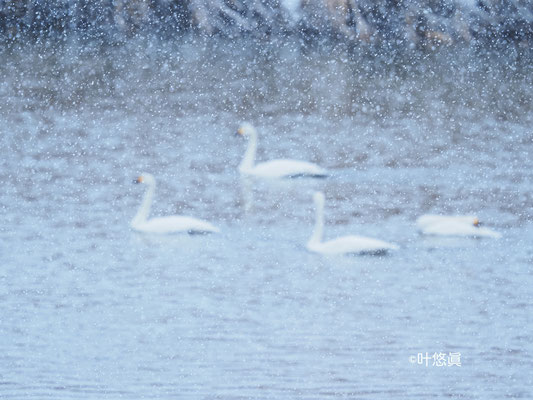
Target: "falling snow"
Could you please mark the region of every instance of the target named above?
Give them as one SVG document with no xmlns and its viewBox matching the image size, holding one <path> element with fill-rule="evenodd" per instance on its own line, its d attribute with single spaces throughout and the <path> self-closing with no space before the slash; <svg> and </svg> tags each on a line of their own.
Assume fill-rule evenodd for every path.
<svg viewBox="0 0 533 400">
<path fill-rule="evenodd" d="M 0 398 L 13 399 L 171 399 L 296 399 L 531 398 L 533 250 L 533 8 L 529 1 L 400 1 L 270 0 L 0 1 L 0 215 Z M 411 361 L 419 354 L 453 356 L 453 367 L 426 368 Z M 310 175 L 278 180 L 274 175 Z"/>
</svg>

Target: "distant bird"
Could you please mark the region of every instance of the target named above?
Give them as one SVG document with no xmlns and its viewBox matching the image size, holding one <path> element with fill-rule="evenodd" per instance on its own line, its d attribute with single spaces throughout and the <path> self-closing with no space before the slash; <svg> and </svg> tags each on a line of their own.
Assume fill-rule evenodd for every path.
<svg viewBox="0 0 533 400">
<path fill-rule="evenodd" d="M 315 227 L 312 235 L 306 246 L 309 251 L 319 253 L 326 255 L 347 254 L 383 254 L 391 250 L 398 249 L 398 246 L 386 242 L 381 240 L 352 235 L 340 237 L 326 242 L 322 242 L 324 220 L 323 213 L 325 198 L 323 192 L 315 192 L 313 196 L 316 213 Z"/>
<path fill-rule="evenodd" d="M 135 230 L 148 233 L 166 234 L 183 232 L 194 233 L 202 233 L 219 232 L 219 229 L 208 222 L 191 217 L 183 216 L 168 216 L 148 219 L 156 185 L 155 179 L 150 173 L 144 173 L 133 182 L 138 183 L 146 184 L 147 188 L 141 205 L 137 213 L 131 222 L 131 227 Z"/>
<path fill-rule="evenodd" d="M 239 135 L 249 138 L 249 143 L 243 159 L 239 166 L 239 170 L 242 175 L 248 175 L 269 178 L 278 178 L 304 176 L 317 177 L 324 177 L 328 175 L 326 170 L 313 163 L 288 159 L 277 159 L 254 165 L 257 145 L 257 133 L 254 127 L 248 123 L 243 123 L 237 131 Z"/>
<path fill-rule="evenodd" d="M 416 224 L 420 232 L 427 235 L 453 236 L 472 237 L 483 237 L 500 238 L 501 234 L 488 228 L 480 227 L 480 222 L 478 218 L 474 216 L 464 215 L 453 215 L 449 216 L 443 215 L 432 215 L 428 214 L 420 217 L 416 220 Z"/>
</svg>

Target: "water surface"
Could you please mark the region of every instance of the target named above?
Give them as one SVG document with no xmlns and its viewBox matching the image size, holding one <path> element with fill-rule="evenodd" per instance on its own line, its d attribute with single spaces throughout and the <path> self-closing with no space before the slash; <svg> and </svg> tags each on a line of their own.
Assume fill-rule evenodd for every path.
<svg viewBox="0 0 533 400">
<path fill-rule="evenodd" d="M 212 42 L 189 39 L 177 44 L 140 40 L 105 48 L 83 44 L 33 45 L 1 50 L 0 167 L 2 224 L 0 230 L 0 398 L 121 398 L 322 399 L 326 398 L 393 399 L 444 397 L 478 399 L 531 398 L 533 246 L 532 206 L 533 94 L 531 63 L 510 52 L 504 60 L 471 51 L 397 54 L 394 59 L 330 46 L 310 49 L 291 42 L 265 44 Z M 316 162 L 332 172 L 326 180 L 243 181 L 236 171 L 247 143 L 233 134 L 242 120 L 252 121 L 260 133 L 258 160 L 287 157 Z M 159 237 L 132 232 L 128 226 L 140 202 L 143 188 L 130 182 L 144 171 L 154 174 L 158 183 L 152 215 L 185 214 L 207 219 L 222 229 L 219 235 Z M 317 189 L 326 194 L 326 238 L 355 233 L 395 242 L 401 249 L 386 257 L 321 257 L 304 250 L 313 226 L 312 194 Z M 473 213 L 504 236 L 500 240 L 422 238 L 415 230 L 415 217 L 425 213 Z M 410 355 L 461 352 L 462 367 L 435 367 L 409 363 Z"/>
</svg>

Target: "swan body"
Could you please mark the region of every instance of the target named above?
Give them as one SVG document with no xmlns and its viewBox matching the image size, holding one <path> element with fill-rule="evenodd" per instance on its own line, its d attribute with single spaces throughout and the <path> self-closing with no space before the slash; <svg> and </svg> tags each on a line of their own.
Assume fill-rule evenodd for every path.
<svg viewBox="0 0 533 400">
<path fill-rule="evenodd" d="M 242 175 L 249 175 L 267 178 L 278 178 L 304 176 L 319 177 L 323 177 L 327 176 L 327 171 L 314 163 L 289 159 L 278 159 L 254 165 L 257 146 L 257 133 L 254 127 L 248 123 L 243 123 L 236 133 L 249 138 L 249 143 L 243 159 L 239 166 L 239 170 Z"/>
<path fill-rule="evenodd" d="M 327 255 L 344 254 L 383 254 L 390 250 L 398 249 L 398 246 L 381 240 L 360 236 L 353 235 L 345 236 L 324 242 L 322 242 L 323 226 L 323 212 L 325 199 L 323 193 L 317 192 L 313 195 L 316 211 L 316 219 L 313 233 L 306 247 L 310 251 Z"/>
<path fill-rule="evenodd" d="M 307 247 L 309 251 L 320 253 L 327 255 L 344 254 L 382 254 L 398 248 L 397 246 L 381 240 L 355 235 L 348 235 L 324 242 L 314 243 L 308 243 Z"/>
<path fill-rule="evenodd" d="M 427 214 L 418 218 L 416 222 L 418 228 L 421 233 L 428 235 L 453 236 L 472 237 L 486 237 L 497 238 L 501 237 L 501 234 L 491 229 L 479 226 L 480 223 L 478 217 L 467 215 L 453 215 L 449 216 L 441 215 L 431 215 Z"/>
<path fill-rule="evenodd" d="M 138 231 L 149 233 L 163 234 L 184 232 L 193 233 L 202 233 L 219 232 L 219 229 L 208 222 L 193 217 L 181 216 L 168 216 L 166 217 L 161 217 L 153 218 L 139 224 L 131 224 L 132 228 Z"/>
<path fill-rule="evenodd" d="M 148 219 L 155 190 L 155 178 L 150 174 L 144 173 L 133 182 L 138 183 L 142 183 L 148 186 L 140 207 L 136 215 L 131 222 L 131 227 L 137 231 L 149 233 L 166 234 L 183 232 L 194 233 L 202 233 L 219 232 L 219 229 L 208 222 L 196 218 L 185 216 L 167 216 Z"/>
</svg>

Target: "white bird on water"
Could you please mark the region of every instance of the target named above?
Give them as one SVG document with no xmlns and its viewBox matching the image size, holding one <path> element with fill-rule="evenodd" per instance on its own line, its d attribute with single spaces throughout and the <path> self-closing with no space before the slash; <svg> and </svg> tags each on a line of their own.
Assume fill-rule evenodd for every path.
<svg viewBox="0 0 533 400">
<path fill-rule="evenodd" d="M 352 235 L 340 237 L 326 242 L 322 242 L 324 219 L 323 214 L 325 199 L 323 192 L 315 192 L 313 196 L 315 206 L 316 216 L 314 231 L 306 246 L 309 251 L 327 255 L 344 254 L 383 254 L 390 250 L 398 249 L 398 246 L 381 240 L 359 236 Z"/>
<path fill-rule="evenodd" d="M 248 123 L 243 123 L 237 131 L 238 134 L 249 138 L 248 146 L 243 159 L 239 166 L 239 170 L 242 175 L 249 175 L 267 178 L 272 178 L 295 177 L 299 176 L 322 177 L 327 176 L 327 171 L 314 163 L 289 159 L 277 159 L 254 165 L 257 146 L 257 133 L 254 127 Z"/>
<path fill-rule="evenodd" d="M 480 222 L 477 217 L 468 215 L 436 215 L 426 214 L 428 215 L 423 215 L 416 220 L 416 224 L 420 232 L 427 235 L 451 236 L 474 237 L 481 237 L 500 238 L 501 234 L 491 229 L 480 226 Z"/>
<path fill-rule="evenodd" d="M 133 183 L 140 183 L 148 185 L 141 204 L 137 213 L 130 224 L 133 229 L 141 232 L 163 234 L 177 233 L 181 232 L 196 233 L 202 233 L 219 232 L 219 229 L 208 222 L 196 218 L 185 216 L 179 216 L 177 215 L 153 218 L 149 219 L 150 210 L 156 186 L 155 178 L 150 173 L 144 173 L 136 179 Z"/>
</svg>

